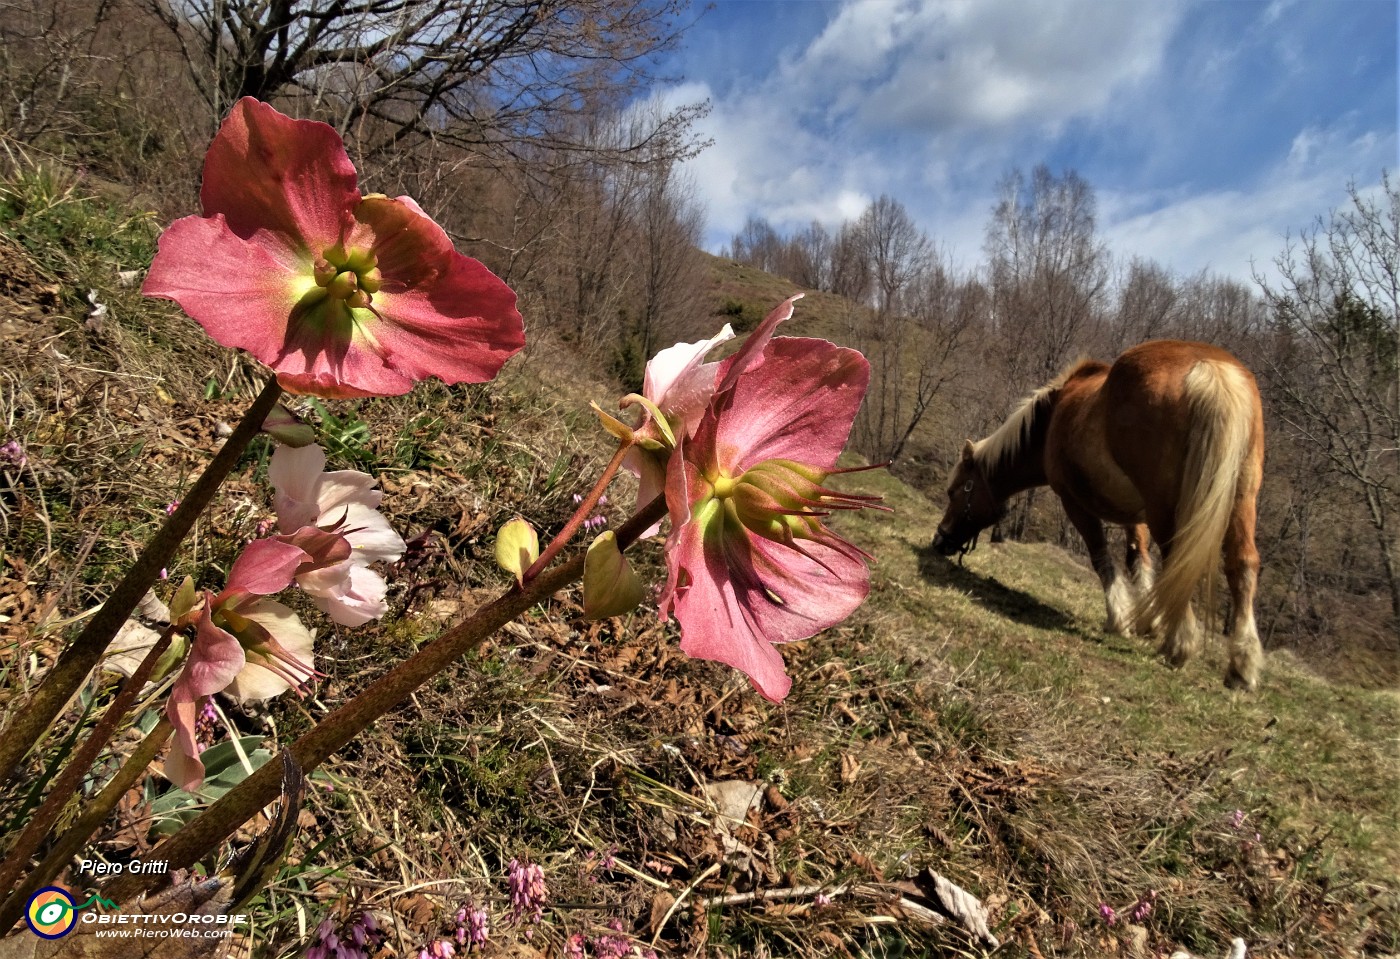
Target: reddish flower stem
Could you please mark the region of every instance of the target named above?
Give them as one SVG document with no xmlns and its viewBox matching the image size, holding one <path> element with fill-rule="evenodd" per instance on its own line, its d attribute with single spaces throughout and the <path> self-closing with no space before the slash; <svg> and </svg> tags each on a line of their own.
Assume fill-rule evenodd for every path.
<svg viewBox="0 0 1400 959">
<path fill-rule="evenodd" d="M 624 441 L 615 453 L 593 488 L 583 500 L 575 512 L 538 558 L 524 573 L 521 578 L 526 585 L 544 569 L 563 548 L 582 525 L 585 519 L 596 506 L 620 467 L 623 459 L 633 443 Z"/>
<path fill-rule="evenodd" d="M 449 665 L 484 642 L 502 626 L 582 577 L 585 557 L 580 555 L 531 579 L 524 586 L 511 589 L 419 650 L 329 715 L 288 747 L 303 773 L 309 773 Z M 212 851 L 251 817 L 279 796 L 283 764 L 269 761 L 147 856 L 168 861 L 172 870 L 189 867 Z M 617 531 L 619 548 L 625 548 L 666 514 L 665 497 L 658 496 Z M 161 881 L 162 877 L 121 875 L 103 888 L 103 895 L 119 902 L 131 899 Z"/>
<path fill-rule="evenodd" d="M 82 744 L 74 752 L 65 767 L 51 782 L 49 793 L 6 854 L 4 863 L 0 867 L 0 894 L 10 893 L 18 879 L 70 800 L 74 798 L 83 779 L 90 771 L 101 749 L 108 744 L 118 725 L 136 700 L 159 660 L 169 646 L 177 627 L 172 625 L 165 628 L 157 641 L 109 705 Z M 0 932 L 8 930 L 22 917 L 25 901 L 20 891 L 8 896 L 0 907 Z"/>
<path fill-rule="evenodd" d="M 89 619 L 76 639 L 64 650 L 44 680 L 25 703 L 11 706 L 9 723 L 0 732 L 0 783 L 9 786 L 19 764 L 32 747 L 40 742 L 103 655 L 112 640 L 172 558 L 176 550 L 259 430 L 283 392 L 275 377 L 270 379 L 224 444 L 158 532 L 151 539 L 100 609 Z"/>
</svg>

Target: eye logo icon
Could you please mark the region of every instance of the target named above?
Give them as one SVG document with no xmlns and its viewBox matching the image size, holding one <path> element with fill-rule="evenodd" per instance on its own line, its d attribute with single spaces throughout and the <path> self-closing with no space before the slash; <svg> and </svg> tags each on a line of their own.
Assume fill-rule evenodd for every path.
<svg viewBox="0 0 1400 959">
<path fill-rule="evenodd" d="M 26 921 L 32 932 L 44 939 L 58 939 L 70 932 L 77 923 L 75 902 L 67 891 L 58 887 L 46 887 L 39 890 L 30 898 L 26 910 Z"/>
</svg>

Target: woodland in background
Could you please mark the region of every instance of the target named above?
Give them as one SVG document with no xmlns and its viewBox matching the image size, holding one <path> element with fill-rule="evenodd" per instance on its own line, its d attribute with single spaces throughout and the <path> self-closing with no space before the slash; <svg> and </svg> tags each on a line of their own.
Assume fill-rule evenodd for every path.
<svg viewBox="0 0 1400 959">
<path fill-rule="evenodd" d="M 884 195 L 834 232 L 817 223 L 784 237 L 762 219 L 751 219 L 725 252 L 736 260 L 849 299 L 848 341 L 872 358 L 874 381 L 855 434 L 863 453 L 928 489 L 939 490 L 963 438 L 985 436 L 1029 392 L 1081 357 L 1110 359 L 1132 344 L 1157 337 L 1203 340 L 1232 350 L 1256 373 L 1264 397 L 1268 451 L 1260 506 L 1261 606 L 1266 645 L 1307 646 L 1314 653 L 1366 649 L 1391 662 L 1400 646 L 1400 544 L 1400 187 L 1385 173 L 1378 191 L 1348 189 L 1349 203 L 1281 241 L 1274 274 L 1257 273 L 1252 285 L 1213 275 L 1179 276 L 1149 260 L 1118 260 L 1096 234 L 1094 190 L 1072 170 L 1059 175 L 1040 165 L 1027 177 L 1018 169 L 1004 176 L 986 228 L 983 265 L 960 274 L 895 199 Z M 1000 532 L 1013 538 L 1050 539 L 1080 552 L 1081 545 L 1052 495 L 1032 491 L 1014 505 Z"/>
<path fill-rule="evenodd" d="M 134 183 L 166 219 L 197 207 L 197 174 L 209 137 L 235 98 L 254 94 L 291 113 L 327 120 L 343 133 L 368 190 L 412 195 L 470 252 L 519 291 L 533 349 L 563 347 L 636 388 L 645 358 L 670 342 L 712 334 L 718 314 L 745 321 L 747 304 L 716 304 L 701 240 L 704 212 L 679 163 L 707 146 L 693 129 L 706 104 L 669 108 L 648 97 L 658 55 L 678 44 L 693 12 L 680 0 L 340 0 L 0 0 L 0 139 L 81 166 L 93 191 Z M 1260 619 L 1266 645 L 1392 654 L 1400 647 L 1400 518 L 1400 187 L 1390 180 L 1279 244 L 1277 280 L 1247 284 L 1208 273 L 1179 276 L 1150 261 L 1117 259 L 1096 233 L 1094 189 L 1075 173 L 1036 168 L 1003 177 L 988 220 L 983 264 L 960 272 L 896 198 L 881 196 L 858 218 L 832 230 L 817 223 L 786 237 L 762 220 L 750 220 L 725 253 L 735 261 L 847 299 L 833 337 L 866 352 L 873 364 L 872 387 L 854 433 L 861 453 L 936 491 L 964 437 L 985 435 L 1025 395 L 1079 356 L 1110 358 L 1132 343 L 1161 336 L 1206 340 L 1233 350 L 1258 375 L 1270 431 L 1259 535 L 1262 557 Z M 1026 496 L 1005 522 L 1005 534 L 1080 547 L 1052 496 Z"/>
</svg>

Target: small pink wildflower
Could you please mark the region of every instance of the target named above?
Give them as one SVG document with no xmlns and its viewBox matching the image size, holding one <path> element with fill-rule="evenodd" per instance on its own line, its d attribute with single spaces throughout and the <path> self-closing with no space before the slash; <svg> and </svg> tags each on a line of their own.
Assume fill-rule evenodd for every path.
<svg viewBox="0 0 1400 959">
<path fill-rule="evenodd" d="M 592 939 L 591 944 L 596 959 L 624 959 L 632 953 L 632 940 L 625 935 L 619 935 L 599 934 Z M 620 919 L 612 918 L 605 924 L 615 933 L 623 933 L 624 928 Z"/>
<path fill-rule="evenodd" d="M 1107 926 L 1113 926 L 1118 918 L 1116 912 L 1112 907 L 1106 903 L 1100 902 L 1098 910 L 1099 914 Z"/>
<path fill-rule="evenodd" d="M 488 381 L 524 343 L 523 328 L 514 293 L 482 264 L 456 252 L 447 234 L 409 198 L 360 194 L 355 170 L 336 131 L 324 123 L 293 119 L 254 99 L 246 97 L 233 106 L 205 156 L 201 196 L 204 215 L 179 219 L 165 231 L 143 287 L 144 294 L 174 300 L 221 345 L 245 350 L 273 369 L 285 389 L 329 397 L 399 395 L 430 375 L 449 383 Z"/>
<path fill-rule="evenodd" d="M 824 908 L 828 907 L 832 904 L 832 900 L 830 896 L 823 892 L 818 892 L 814 899 L 814 905 L 818 908 Z"/>
<path fill-rule="evenodd" d="M 314 941 L 306 954 L 306 959 L 367 959 L 377 951 L 385 937 L 371 913 L 363 912 L 342 935 L 336 935 L 336 923 L 329 917 L 319 924 L 314 934 Z"/>
<path fill-rule="evenodd" d="M 164 510 L 167 516 L 172 515 L 180 507 L 181 500 L 175 499 L 165 505 Z"/>
<path fill-rule="evenodd" d="M 456 928 L 454 934 L 457 944 L 468 948 L 485 946 L 489 936 L 489 919 L 486 910 L 464 905 L 458 909 L 455 915 Z"/>
<path fill-rule="evenodd" d="M 564 955 L 565 959 L 585 959 L 584 938 L 581 934 L 576 933 L 569 936 L 564 947 Z"/>
<path fill-rule="evenodd" d="M 314 934 L 315 940 L 313 944 L 306 953 L 306 959 L 338 959 L 341 951 L 341 944 L 336 932 L 336 925 L 333 919 L 327 917 L 317 927 Z"/>
<path fill-rule="evenodd" d="M 1241 828 L 1246 817 L 1245 812 L 1241 809 L 1236 808 L 1229 818 L 1229 822 L 1232 829 L 1237 830 Z"/>
<path fill-rule="evenodd" d="M 516 859 L 512 859 L 509 866 L 508 877 L 508 886 L 511 904 L 512 920 L 517 923 L 527 920 L 534 925 L 542 918 L 543 906 L 548 897 L 547 887 L 543 870 L 538 864 L 521 863 Z"/>
<path fill-rule="evenodd" d="M 0 465 L 7 465 L 22 469 L 27 463 L 27 456 L 21 444 L 15 440 L 10 440 L 0 446 Z"/>
<path fill-rule="evenodd" d="M 1155 890 L 1151 890 L 1142 896 L 1141 896 L 1130 912 L 1129 916 L 1131 921 L 1139 924 L 1151 914 L 1157 894 Z"/>
</svg>

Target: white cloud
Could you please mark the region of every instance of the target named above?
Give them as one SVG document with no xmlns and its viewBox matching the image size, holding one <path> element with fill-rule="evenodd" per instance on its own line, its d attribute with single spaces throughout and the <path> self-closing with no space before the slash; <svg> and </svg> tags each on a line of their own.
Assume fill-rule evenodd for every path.
<svg viewBox="0 0 1400 959">
<path fill-rule="evenodd" d="M 1353 182 L 1364 189 L 1377 181 L 1383 166 L 1394 163 L 1398 143 L 1394 133 L 1348 133 L 1341 123 L 1331 128 L 1307 127 L 1294 137 L 1289 149 L 1248 188 L 1190 193 L 1183 188 L 1174 194 L 1100 195 L 1102 229 L 1112 251 L 1120 257 L 1143 256 L 1186 274 L 1204 269 L 1247 282 L 1255 271 L 1272 278 L 1274 257 L 1282 250 L 1285 236 L 1311 228 L 1317 218 L 1346 203 L 1346 187 Z"/>
<path fill-rule="evenodd" d="M 701 131 L 716 143 L 689 166 L 708 208 L 710 249 L 726 243 L 750 215 L 765 216 L 778 230 L 791 231 L 816 220 L 832 227 L 855 216 L 882 192 L 895 197 L 961 267 L 977 266 L 997 180 L 1013 166 L 1026 170 L 1043 161 L 1076 166 L 1099 191 L 1101 229 L 1115 254 L 1148 256 L 1186 274 L 1208 267 L 1241 280 L 1279 251 L 1284 232 L 1298 230 L 1342 200 L 1348 179 L 1369 183 L 1396 155 L 1394 127 L 1364 135 L 1359 114 L 1340 117 L 1289 106 L 1294 83 L 1278 44 L 1305 43 L 1319 7 L 1307 0 L 1280 0 L 1286 15 L 1270 19 L 1263 7 L 1242 12 L 1177 0 L 1149 4 L 1104 0 L 1071 0 L 1053 4 L 1023 0 L 846 0 L 823 24 L 804 18 L 809 34 L 781 30 L 783 3 L 772 3 L 775 27 L 771 41 L 746 32 L 744 54 L 712 83 L 672 92 L 685 102 L 723 89 Z M 1280 69 L 1264 75 L 1253 68 L 1262 43 Z M 1314 86 L 1337 74 L 1315 62 Z M 1278 138 L 1278 122 L 1295 124 L 1291 138 Z M 1305 3 L 1311 17 L 1294 16 Z"/>
<path fill-rule="evenodd" d="M 804 53 L 782 69 L 784 87 L 804 97 L 816 96 L 869 129 L 911 130 L 947 138 L 968 130 L 1005 129 L 1028 122 L 1054 129 L 1067 120 L 1100 112 L 1119 90 L 1151 75 L 1160 67 L 1166 46 L 1183 12 L 1181 3 L 1107 3 L 1082 0 L 1049 4 L 1032 0 L 962 0 L 934 3 L 851 0 Z"/>
</svg>

